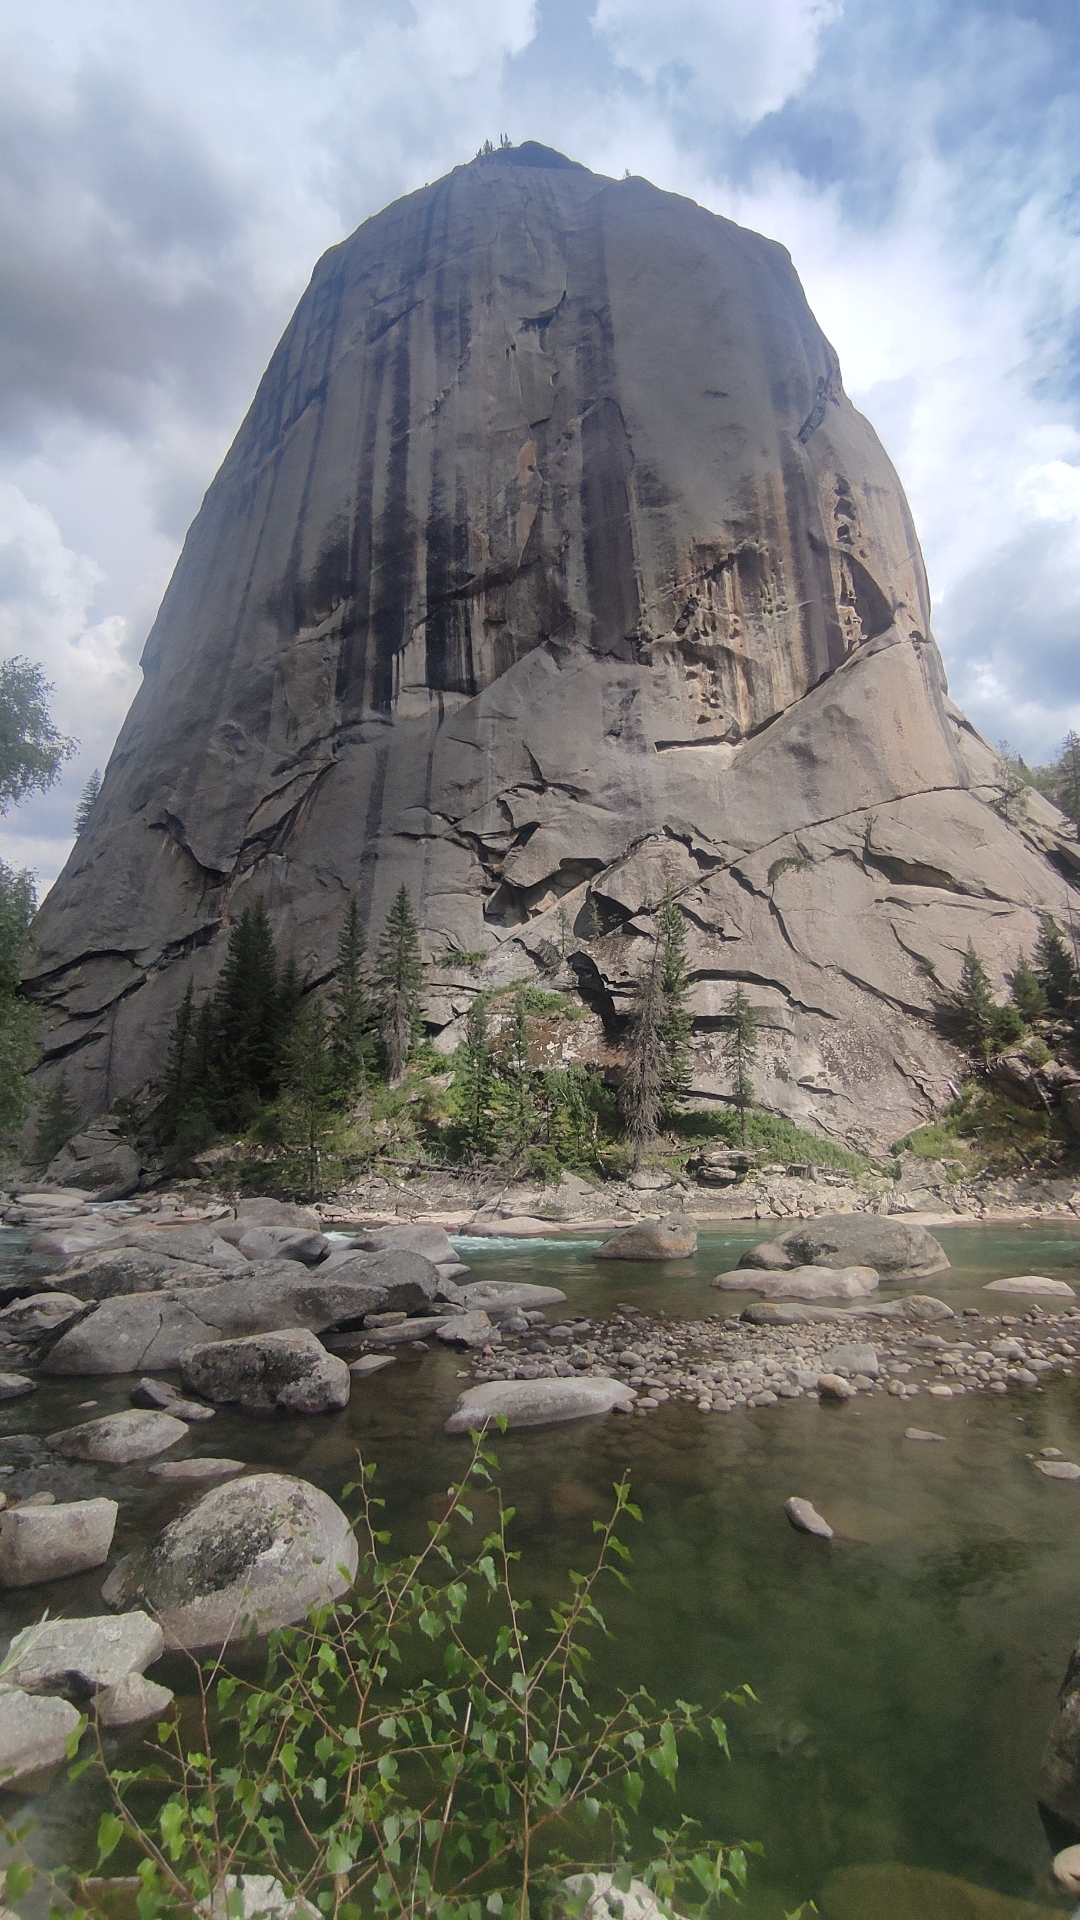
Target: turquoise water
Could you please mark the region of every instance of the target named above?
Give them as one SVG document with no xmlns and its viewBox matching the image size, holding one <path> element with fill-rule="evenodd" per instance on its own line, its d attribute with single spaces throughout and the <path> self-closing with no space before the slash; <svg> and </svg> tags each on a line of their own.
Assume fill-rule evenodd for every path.
<svg viewBox="0 0 1080 1920">
<path fill-rule="evenodd" d="M 709 1416 L 671 1402 L 647 1419 L 592 1422 L 507 1434 L 497 1443 L 505 1489 L 518 1508 L 524 1579 L 542 1599 L 565 1566 L 584 1564 L 613 1479 L 628 1467 L 647 1524 L 635 1532 L 632 1592 L 610 1591 L 606 1611 L 615 1635 L 599 1654 L 605 1678 L 706 1701 L 730 1686 L 749 1681 L 760 1701 L 734 1722 L 732 1763 L 702 1759 L 687 1768 L 688 1805 L 714 1832 L 762 1840 L 767 1858 L 755 1871 L 747 1911 L 772 1920 L 816 1893 L 837 1866 L 898 1861 L 1070 1911 L 1070 1903 L 1050 1890 L 1047 1847 L 1035 1806 L 1039 1754 L 1058 1683 L 1080 1628 L 1080 1485 L 1043 1480 L 1028 1457 L 1049 1444 L 1080 1460 L 1080 1375 L 1027 1394 L 902 1405 L 881 1396 L 828 1410 L 808 1398 L 755 1412 Z M 441 1424 L 462 1385 L 456 1355 L 405 1356 L 357 1388 L 348 1410 L 333 1418 L 264 1420 L 222 1413 L 191 1437 L 195 1451 L 232 1454 L 303 1475 L 335 1493 L 354 1470 L 356 1448 L 375 1462 L 399 1544 L 419 1540 L 438 1497 L 467 1457 L 467 1443 L 444 1437 Z M 706 1285 L 761 1228 L 705 1234 L 696 1259 L 662 1267 L 593 1262 L 590 1242 L 470 1246 L 466 1255 L 476 1274 L 552 1281 L 566 1289 L 569 1311 L 601 1312 L 623 1300 L 690 1319 L 741 1304 Z M 1029 1271 L 1080 1282 L 1080 1231 L 1056 1225 L 942 1230 L 953 1267 L 926 1285 L 955 1306 L 981 1303 L 987 1278 Z M 113 1490 L 123 1502 L 116 1546 L 122 1550 L 179 1509 L 140 1469 L 49 1468 L 37 1481 L 64 1493 Z M 32 1398 L 0 1407 L 0 1432 L 44 1431 L 127 1404 L 124 1381 L 53 1383 Z M 100 1576 L 4 1598 L 0 1621 L 7 1632 L 52 1609 L 96 1611 Z M 86 1787 L 61 1786 L 37 1804 L 44 1851 L 77 1847 L 87 1824 Z M 837 1529 L 831 1544 L 793 1533 L 782 1510 L 789 1494 L 809 1496 Z M 913 1419 L 947 1434 L 947 1446 L 916 1446 L 901 1437 Z"/>
</svg>

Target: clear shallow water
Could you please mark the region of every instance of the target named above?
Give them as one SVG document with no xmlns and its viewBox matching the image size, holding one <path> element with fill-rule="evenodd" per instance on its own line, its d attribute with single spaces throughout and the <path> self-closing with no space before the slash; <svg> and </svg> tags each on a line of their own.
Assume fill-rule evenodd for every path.
<svg viewBox="0 0 1080 1920">
<path fill-rule="evenodd" d="M 762 1840 L 767 1859 L 754 1873 L 747 1911 L 773 1920 L 819 1890 L 837 1866 L 890 1861 L 931 1868 L 1068 1913 L 1072 1903 L 1050 1891 L 1049 1853 L 1035 1807 L 1038 1759 L 1056 1689 L 1080 1627 L 1080 1485 L 1043 1480 L 1027 1457 L 1046 1444 L 1080 1459 L 1080 1374 L 1038 1392 L 902 1405 L 882 1397 L 828 1410 L 807 1399 L 751 1413 L 707 1416 L 670 1402 L 647 1420 L 590 1422 L 504 1435 L 497 1444 L 507 1496 L 518 1506 L 524 1575 L 538 1601 L 554 1590 L 561 1568 L 584 1564 L 613 1479 L 627 1466 L 647 1522 L 634 1536 L 633 1592 L 609 1591 L 606 1611 L 615 1635 L 597 1658 L 604 1678 L 707 1701 L 726 1687 L 749 1680 L 760 1701 L 733 1724 L 733 1764 L 701 1759 L 687 1768 L 688 1804 L 713 1830 Z M 398 1544 L 417 1542 L 468 1448 L 440 1430 L 461 1382 L 455 1355 L 405 1356 L 356 1389 L 349 1408 L 333 1418 L 264 1420 L 222 1412 L 184 1444 L 201 1453 L 229 1454 L 307 1476 L 334 1494 L 353 1473 L 357 1447 L 375 1462 Z M 569 1312 L 603 1312 L 622 1300 L 687 1318 L 738 1309 L 742 1297 L 714 1294 L 706 1283 L 763 1231 L 751 1225 L 704 1237 L 696 1259 L 662 1266 L 594 1262 L 591 1241 L 469 1245 L 467 1257 L 477 1276 L 549 1280 L 567 1291 Z M 1038 1225 L 941 1230 L 954 1267 L 925 1285 L 955 1306 L 986 1304 L 986 1279 L 1036 1271 L 1080 1283 L 1080 1231 Z M 122 1500 L 116 1547 L 122 1551 L 180 1510 L 141 1470 L 48 1467 L 33 1481 L 65 1495 L 110 1490 Z M 0 1407 L 0 1433 L 42 1432 L 127 1405 L 127 1381 L 52 1382 L 33 1397 Z M 43 1611 L 96 1611 L 101 1575 L 2 1598 L 0 1625 L 10 1632 Z M 35 1806 L 52 1857 L 86 1844 L 89 1788 L 62 1786 Z M 809 1496 L 837 1528 L 832 1544 L 794 1534 L 782 1511 L 790 1494 Z M 912 1421 L 947 1434 L 947 1446 L 916 1446 L 901 1437 Z"/>
</svg>

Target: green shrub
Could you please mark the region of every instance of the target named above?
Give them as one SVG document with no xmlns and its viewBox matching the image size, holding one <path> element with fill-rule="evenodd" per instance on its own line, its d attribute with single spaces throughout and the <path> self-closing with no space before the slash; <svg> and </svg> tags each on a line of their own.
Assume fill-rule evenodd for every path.
<svg viewBox="0 0 1080 1920">
<path fill-rule="evenodd" d="M 606 1632 L 598 1601 L 603 1581 L 626 1583 L 623 1524 L 641 1518 L 621 1480 L 589 1573 L 570 1572 L 566 1589 L 542 1624 L 519 1595 L 511 1509 L 492 1482 L 495 1458 L 478 1441 L 468 1470 L 420 1553 L 391 1561 L 366 1468 L 359 1489 L 361 1565 L 352 1601 L 313 1614 L 306 1625 L 272 1634 L 264 1676 L 251 1679 L 249 1660 L 226 1672 L 220 1657 L 203 1665 L 198 1703 L 158 1727 L 158 1747 L 133 1767 L 118 1768 L 104 1742 L 80 1768 L 97 1770 L 112 1803 L 99 1819 L 94 1870 L 137 1876 L 139 1920 L 221 1905 L 231 1875 L 265 1874 L 333 1920 L 470 1920 L 551 1912 L 569 1873 L 614 1869 L 621 1889 L 635 1873 L 683 1913 L 701 1915 L 741 1892 L 751 1849 L 703 1832 L 678 1810 L 680 1747 L 706 1740 L 729 1750 L 722 1711 L 753 1698 L 748 1687 L 722 1695 L 713 1712 L 682 1701 L 661 1707 L 638 1685 L 599 1701 L 589 1694 L 590 1639 Z M 38 1876 L 28 1855 L 28 1830 L 0 1821 L 13 1855 L 5 1897 L 29 1892 Z M 55 1913 L 100 1904 L 102 1882 L 69 1870 L 53 1888 Z"/>
</svg>

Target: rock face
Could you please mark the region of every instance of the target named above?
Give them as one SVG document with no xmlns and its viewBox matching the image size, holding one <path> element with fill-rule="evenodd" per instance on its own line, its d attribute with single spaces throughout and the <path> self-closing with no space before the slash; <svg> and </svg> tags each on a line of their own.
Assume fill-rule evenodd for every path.
<svg viewBox="0 0 1080 1920">
<path fill-rule="evenodd" d="M 168 1645 L 188 1648 L 219 1647 L 254 1629 L 261 1633 L 302 1619 L 310 1608 L 339 1597 L 352 1582 L 358 1563 L 357 1545 L 345 1515 L 322 1490 L 291 1476 L 271 1473 L 245 1477 L 215 1488 L 170 1524 L 148 1547 L 120 1561 L 102 1588 L 102 1597 L 111 1608 L 143 1603 L 161 1625 Z"/>
<path fill-rule="evenodd" d="M 189 535 L 144 654 L 144 677 L 87 828 L 41 910 L 33 985 L 51 1020 L 45 1078 L 63 1063 L 87 1115 L 159 1072 L 169 1023 L 189 977 L 201 993 L 217 975 L 230 925 L 246 902 L 267 898 L 280 944 L 311 977 L 327 973 L 350 893 L 374 934 L 402 881 L 416 902 L 428 956 L 484 949 L 483 965 L 434 971 L 426 1018 L 448 1050 L 477 991 L 536 973 L 561 946 L 559 907 L 575 932 L 568 964 L 613 1038 L 668 875 L 689 915 L 696 1097 L 722 1101 L 729 1092 L 717 1028 L 734 980 L 748 980 L 762 1035 L 757 1092 L 765 1104 L 834 1136 L 881 1146 L 925 1118 L 958 1070 L 934 1013 L 972 938 L 996 981 L 1035 937 L 1040 906 L 1059 914 L 1079 857 L 1054 808 L 1036 795 L 1019 825 L 993 812 L 995 756 L 947 699 L 915 533 L 897 477 L 871 429 L 853 408 L 785 250 L 641 179 L 609 180 L 531 143 L 480 158 L 391 206 L 322 258 Z"/>
</svg>

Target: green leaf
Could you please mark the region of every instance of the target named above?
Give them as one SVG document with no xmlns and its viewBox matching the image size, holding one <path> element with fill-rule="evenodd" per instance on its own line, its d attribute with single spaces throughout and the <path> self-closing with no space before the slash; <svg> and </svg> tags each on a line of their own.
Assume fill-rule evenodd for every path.
<svg viewBox="0 0 1080 1920">
<path fill-rule="evenodd" d="M 549 1759 L 549 1747 L 545 1742 L 537 1741 L 530 1746 L 529 1753 L 530 1762 L 536 1771 L 541 1774 L 546 1772 Z"/>
<path fill-rule="evenodd" d="M 494 1891 L 487 1896 L 485 1904 L 487 1912 L 495 1917 L 503 1912 L 503 1897 L 498 1891 Z"/>
<path fill-rule="evenodd" d="M 485 1555 L 477 1562 L 478 1570 L 483 1576 L 492 1591 L 496 1591 L 497 1581 L 494 1562 L 490 1555 Z"/>
<path fill-rule="evenodd" d="M 6 1869 L 4 1877 L 4 1899 L 9 1904 L 22 1898 L 30 1891 L 35 1879 L 35 1869 L 27 1863 L 12 1862 Z"/>
<path fill-rule="evenodd" d="M 99 1868 L 114 1851 L 124 1833 L 124 1823 L 114 1812 L 106 1811 L 101 1816 L 97 1828 L 98 1863 Z"/>
<path fill-rule="evenodd" d="M 637 1813 L 639 1809 L 643 1792 L 644 1784 L 643 1777 L 638 1773 L 634 1772 L 627 1774 L 625 1782 L 625 1793 L 632 1810 Z"/>
<path fill-rule="evenodd" d="M 674 1790 L 679 1761 L 673 1728 L 670 1720 L 665 1720 L 662 1724 L 660 1732 L 660 1744 L 649 1756 L 649 1763 Z"/>
</svg>

